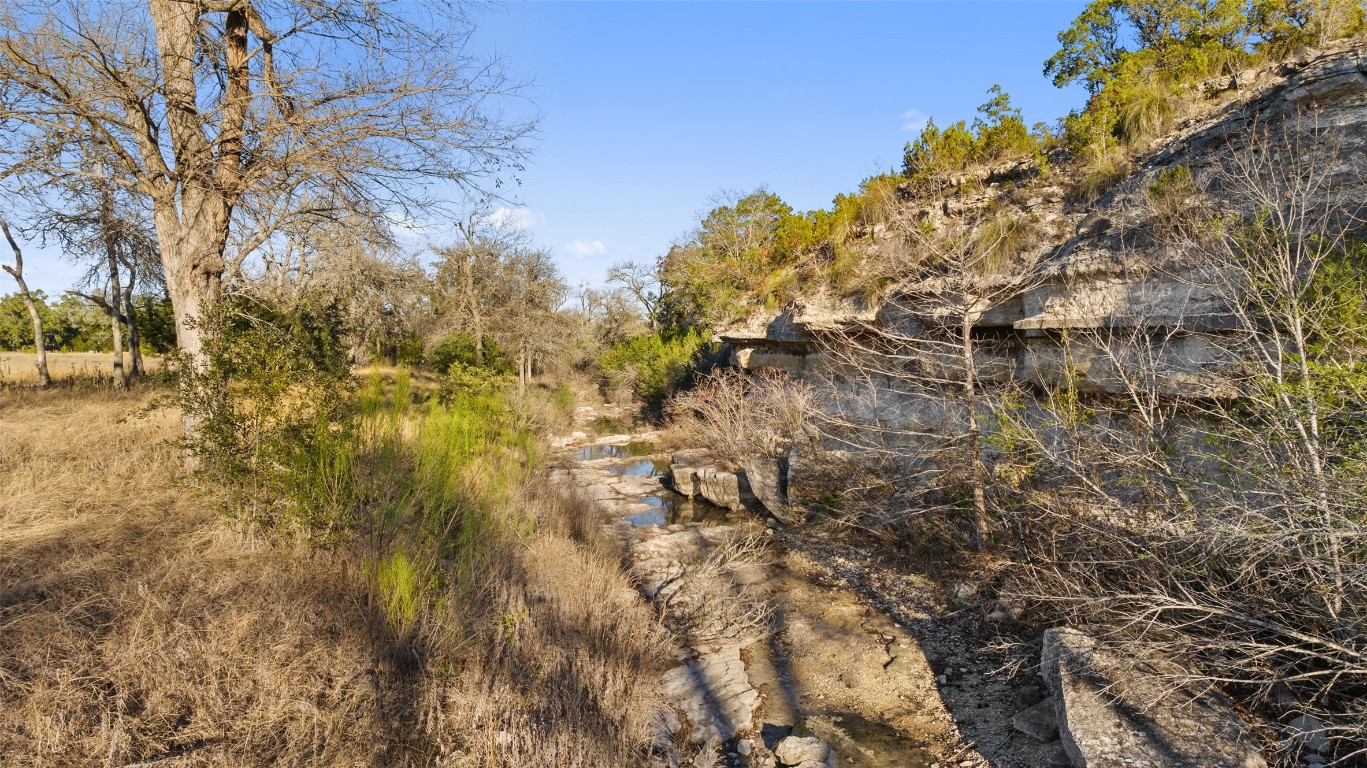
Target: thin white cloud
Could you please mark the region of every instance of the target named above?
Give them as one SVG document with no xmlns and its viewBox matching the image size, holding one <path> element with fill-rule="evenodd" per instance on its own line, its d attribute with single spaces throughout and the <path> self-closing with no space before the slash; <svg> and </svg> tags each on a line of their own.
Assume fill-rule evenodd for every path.
<svg viewBox="0 0 1367 768">
<path fill-rule="evenodd" d="M 504 206 L 495 210 L 486 217 L 488 222 L 494 226 L 501 228 L 508 227 L 518 229 L 528 229 L 533 228 L 545 222 L 545 215 L 524 207 L 512 208 Z"/>
<path fill-rule="evenodd" d="M 919 132 L 925 128 L 928 119 L 926 115 L 915 109 L 911 109 L 903 112 L 899 117 L 899 121 L 903 130 L 911 132 Z"/>
<path fill-rule="evenodd" d="M 402 239 L 416 239 L 428 236 L 433 226 L 432 222 L 418 219 L 396 211 L 389 211 L 384 214 L 390 225 L 391 231 L 398 237 Z"/>
<path fill-rule="evenodd" d="M 594 240 L 590 241 L 575 241 L 570 244 L 569 249 L 572 254 L 577 258 L 583 258 L 588 256 L 601 255 L 607 252 L 606 245 L 600 240 Z"/>
</svg>

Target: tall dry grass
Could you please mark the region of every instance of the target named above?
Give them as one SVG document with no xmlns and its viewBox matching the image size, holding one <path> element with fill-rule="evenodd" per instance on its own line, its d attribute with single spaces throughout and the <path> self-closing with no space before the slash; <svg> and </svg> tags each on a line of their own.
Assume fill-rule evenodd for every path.
<svg viewBox="0 0 1367 768">
<path fill-rule="evenodd" d="M 112 353 L 58 352 L 48 351 L 47 360 L 50 374 L 56 383 L 113 383 Z M 38 380 L 34 352 L 0 352 L 0 383 L 36 384 Z M 144 357 L 144 362 L 150 373 L 160 369 L 161 357 L 149 355 Z M 125 355 L 125 366 L 130 363 Z"/>
<path fill-rule="evenodd" d="M 163 410 L 138 419 L 149 393 L 120 394 L 75 388 L 53 391 L 8 390 L 0 394 L 0 753 L 6 766 L 394 766 L 612 766 L 649 764 L 655 683 L 666 653 L 652 617 L 619 573 L 614 552 L 599 540 L 588 510 L 530 481 L 511 497 L 537 522 L 534 532 L 508 540 L 466 589 L 435 595 L 445 622 L 427 621 L 427 634 L 398 639 L 374 600 L 365 560 L 356 547 L 312 548 L 237 534 L 214 515 L 215 501 L 180 476 L 175 445 L 177 415 Z"/>
</svg>

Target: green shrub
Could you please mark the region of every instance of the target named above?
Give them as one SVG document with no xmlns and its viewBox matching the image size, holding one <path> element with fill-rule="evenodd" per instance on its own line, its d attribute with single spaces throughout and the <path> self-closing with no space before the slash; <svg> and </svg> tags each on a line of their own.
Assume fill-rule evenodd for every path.
<svg viewBox="0 0 1367 768">
<path fill-rule="evenodd" d="M 236 518 L 269 528 L 335 529 L 342 521 L 331 520 L 325 496 L 334 492 L 325 478 L 300 479 L 303 472 L 336 473 L 330 457 L 346 437 L 339 436 L 353 383 L 337 308 L 301 306 L 285 311 L 240 294 L 223 299 L 197 321 L 204 339 L 202 362 L 198 366 L 182 360 L 177 366 L 177 402 L 195 430 L 185 438 L 187 448 L 197 459 L 200 472 L 225 487 L 224 511 Z"/>
<path fill-rule="evenodd" d="M 457 360 L 450 363 L 441 382 L 438 397 L 442 403 L 451 403 L 458 393 L 487 393 L 496 391 L 513 383 L 513 375 L 509 372 L 502 372 L 486 367 L 479 367 Z"/>
<path fill-rule="evenodd" d="M 609 385 L 629 387 L 640 400 L 653 407 L 657 407 L 682 386 L 702 361 L 709 347 L 709 333 L 694 330 L 681 333 L 658 333 L 634 337 L 608 349 L 599 358 L 598 367 Z"/>
<path fill-rule="evenodd" d="M 975 158 L 975 138 L 965 121 L 956 122 L 941 131 L 931 118 L 915 142 L 907 144 L 904 151 L 903 174 L 911 178 L 918 178 L 948 173 L 960 170 Z"/>
<path fill-rule="evenodd" d="M 1117 104 L 1117 118 L 1115 132 L 1120 139 L 1130 145 L 1137 145 L 1148 141 L 1162 134 L 1170 128 L 1175 114 L 1175 109 L 1169 89 L 1160 83 L 1151 81 L 1130 89 Z"/>
<path fill-rule="evenodd" d="M 941 131 L 930 119 L 915 142 L 907 144 L 904 150 L 903 174 L 909 178 L 915 179 L 946 175 L 959 171 L 973 164 L 1032 152 L 1037 146 L 1018 109 L 1011 106 L 1009 95 L 1000 86 L 995 84 L 987 91 L 991 99 L 978 107 L 979 116 L 974 120 L 971 130 L 965 120 L 954 123 Z"/>
<path fill-rule="evenodd" d="M 399 549 L 387 557 L 381 558 L 376 565 L 374 575 L 376 596 L 387 623 L 394 635 L 402 640 L 412 636 L 425 600 L 426 586 L 420 583 L 420 575 L 403 550 Z"/>
<path fill-rule="evenodd" d="M 427 365 L 439 373 L 447 373 L 452 366 L 457 363 L 468 368 L 481 367 L 498 374 L 513 372 L 513 364 L 495 341 L 487 337 L 483 340 L 483 358 L 481 362 L 475 338 L 470 332 L 461 331 L 443 336 L 426 355 Z"/>
<path fill-rule="evenodd" d="M 1085 168 L 1074 189 L 1074 196 L 1084 203 L 1091 204 L 1107 193 L 1128 175 L 1128 167 L 1123 160 L 1117 158 L 1114 153 L 1095 157 Z"/>
</svg>

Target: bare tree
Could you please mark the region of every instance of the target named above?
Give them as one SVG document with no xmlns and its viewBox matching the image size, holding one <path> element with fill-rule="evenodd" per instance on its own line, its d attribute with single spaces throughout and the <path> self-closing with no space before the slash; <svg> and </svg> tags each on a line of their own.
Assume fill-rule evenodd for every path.
<svg viewBox="0 0 1367 768">
<path fill-rule="evenodd" d="M 51 382 L 47 364 L 43 324 L 41 316 L 23 275 L 23 256 L 22 251 L 12 234 L 6 219 L 0 215 L 0 228 L 14 256 L 14 264 L 0 264 L 0 267 L 13 277 L 18 285 L 21 296 L 32 321 L 37 368 L 40 386 L 47 387 Z"/>
<path fill-rule="evenodd" d="M 1227 342 L 1232 354 L 1247 363 L 1239 378 L 1240 398 L 1252 417 L 1228 422 L 1249 424 L 1249 444 L 1260 444 L 1273 464 L 1290 461 L 1313 491 L 1313 506 L 1326 535 L 1325 546 L 1339 586 L 1325 596 L 1332 613 L 1342 609 L 1343 543 L 1337 535 L 1331 498 L 1332 468 L 1342 447 L 1333 437 L 1332 423 L 1354 423 L 1367 392 L 1367 329 L 1363 301 L 1363 263 L 1355 264 L 1350 235 L 1363 224 L 1344 203 L 1367 189 L 1361 179 L 1337 169 L 1337 138 L 1325 129 L 1300 124 L 1312 118 L 1297 118 L 1277 133 L 1254 127 L 1243 146 L 1231 151 L 1215 183 L 1219 193 L 1241 201 L 1243 210 L 1225 217 L 1218 233 L 1196 251 L 1208 255 L 1202 266 L 1208 289 L 1222 298 L 1237 322 L 1238 333 Z"/>
<path fill-rule="evenodd" d="M 1001 433 L 1027 478 L 1009 500 L 1015 507 L 1017 569 L 1006 592 L 1050 607 L 1074 622 L 1108 625 L 1113 642 L 1142 641 L 1148 651 L 1189 662 L 1173 683 L 1240 684 L 1285 711 L 1318 717 L 1342 765 L 1364 754 L 1367 683 L 1367 559 L 1363 555 L 1363 402 L 1367 401 L 1367 252 L 1358 240 L 1363 182 L 1340 157 L 1334 135 L 1293 116 L 1273 128 L 1256 126 L 1234 139 L 1183 209 L 1203 211 L 1204 220 L 1168 229 L 1162 247 L 1177 266 L 1168 274 L 1215 298 L 1225 322 L 1210 326 L 1193 318 L 1126 317 L 1130 332 L 1109 328 L 1070 335 L 1047 396 L 998 413 Z M 1085 368 L 1091 381 L 1105 376 L 1105 391 L 1083 399 L 1076 371 Z M 1199 363 L 1186 358 L 1188 342 L 1205 347 Z"/>
<path fill-rule="evenodd" d="M 566 286 L 548 250 L 519 248 L 506 255 L 501 266 L 498 283 L 498 312 L 493 319 L 495 332 L 504 338 L 509 346 L 516 349 L 519 372 L 519 386 L 524 390 L 533 375 L 536 361 L 548 359 L 561 339 L 553 319 L 554 313 L 564 300 Z"/>
<path fill-rule="evenodd" d="M 991 525 L 986 496 L 988 474 L 983 459 L 982 420 L 988 409 L 985 379 L 1002 380 L 1000 370 L 986 377 L 982 367 L 993 355 L 995 342 L 979 337 L 977 330 L 992 311 L 1038 284 L 1042 277 L 1041 253 L 1031 219 L 1003 217 L 949 224 L 943 231 L 914 229 L 907 247 L 893 250 L 880 270 L 897 281 L 878 318 L 863 321 L 826 338 L 825 352 L 838 363 L 838 376 L 845 380 L 832 390 L 847 393 L 828 415 L 828 428 L 860 448 L 897 455 L 910 450 L 914 455 L 939 455 L 934 467 L 921 467 L 916 485 L 927 490 L 962 481 L 971 492 L 975 543 L 983 549 Z"/>
<path fill-rule="evenodd" d="M 141 373 L 141 359 L 132 307 L 132 295 L 137 283 L 139 266 L 156 260 L 156 242 L 138 197 L 125 188 L 96 178 L 67 179 L 59 184 L 60 191 L 47 197 L 36 227 L 45 236 L 54 236 L 61 242 L 68 257 L 86 265 L 86 291 L 67 291 L 85 299 L 98 308 L 109 318 L 113 352 L 113 383 L 116 388 L 127 388 L 129 377 Z M 132 369 L 124 369 L 124 341 L 129 343 Z M 127 279 L 120 273 L 128 271 Z"/>
<path fill-rule="evenodd" d="M 474 340 L 476 365 L 485 365 L 485 340 L 489 330 L 489 314 L 500 290 L 499 275 L 507 256 L 530 242 L 526 231 L 496 222 L 486 207 L 479 206 L 456 225 L 463 243 L 437 249 L 438 260 L 434 282 L 434 291 L 438 298 L 436 310 L 443 320 L 443 330 L 458 329 L 468 331 Z"/>
<path fill-rule="evenodd" d="M 609 284 L 618 283 L 641 307 L 651 331 L 657 328 L 656 306 L 659 300 L 660 284 L 654 268 L 646 264 L 630 261 L 624 261 L 612 265 L 607 272 L 606 280 Z"/>
<path fill-rule="evenodd" d="M 249 0 L 147 0 L 146 6 L 54 2 L 8 3 L 0 10 L 0 80 L 12 91 L 7 117 L 22 128 L 5 136 L 0 148 L 13 172 L 32 180 L 88 176 L 128 186 L 149 198 L 181 350 L 196 361 L 204 341 L 197 319 L 220 296 L 229 265 L 225 255 L 236 217 L 253 213 L 254 236 L 237 241 L 235 259 L 255 251 L 282 222 L 304 211 L 334 211 L 339 207 L 377 212 L 421 210 L 434 204 L 433 181 L 475 187 L 521 158 L 529 124 L 506 122 L 490 102 L 510 92 L 496 65 L 475 60 L 464 51 L 472 28 L 459 14 L 441 7 L 352 0 L 330 3 L 292 2 L 267 5 Z M 114 163 L 108 174 L 76 163 L 82 147 L 94 144 L 106 151 Z"/>
</svg>

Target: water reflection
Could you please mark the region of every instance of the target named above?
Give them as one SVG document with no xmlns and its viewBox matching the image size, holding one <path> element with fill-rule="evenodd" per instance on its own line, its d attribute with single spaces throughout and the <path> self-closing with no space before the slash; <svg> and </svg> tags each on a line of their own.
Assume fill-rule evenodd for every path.
<svg viewBox="0 0 1367 768">
<path fill-rule="evenodd" d="M 662 477 L 667 475 L 669 470 L 669 463 L 667 459 L 646 458 L 638 459 L 622 464 L 612 466 L 608 468 L 609 473 L 616 476 L 639 477 Z"/>
<path fill-rule="evenodd" d="M 704 526 L 719 525 L 738 521 L 738 514 L 724 508 L 718 507 L 700 499 L 690 499 L 682 495 L 663 489 L 659 491 L 642 497 L 640 500 L 650 505 L 652 509 L 625 517 L 635 526 L 686 524 L 696 524 Z"/>
<path fill-rule="evenodd" d="M 634 526 L 660 526 L 689 523 L 707 526 L 736 522 L 739 518 L 737 514 L 699 499 L 692 499 L 662 488 L 640 497 L 651 509 L 625 517 Z M 669 459 L 652 456 L 655 445 L 644 441 L 634 441 L 623 445 L 613 444 L 598 444 L 583 446 L 577 450 L 574 457 L 578 461 L 617 460 L 629 460 L 606 467 L 610 474 L 620 477 L 665 477 L 669 471 Z"/>
<path fill-rule="evenodd" d="M 580 448 L 574 454 L 575 459 L 581 461 L 590 461 L 604 459 L 618 459 L 648 456 L 655 450 L 652 443 L 641 441 L 633 441 L 624 445 L 604 444 L 587 445 Z"/>
</svg>

